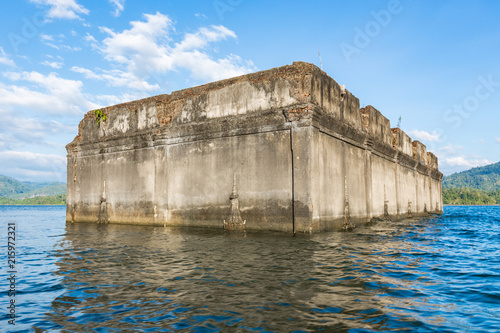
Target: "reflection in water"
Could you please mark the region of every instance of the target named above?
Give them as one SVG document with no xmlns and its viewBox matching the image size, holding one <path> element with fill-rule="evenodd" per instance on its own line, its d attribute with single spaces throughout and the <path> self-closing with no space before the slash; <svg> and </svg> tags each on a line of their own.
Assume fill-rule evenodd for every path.
<svg viewBox="0 0 500 333">
<path fill-rule="evenodd" d="M 67 291 L 53 301 L 53 312 L 49 314 L 50 320 L 61 328 L 77 331 L 104 328 L 145 330 L 159 328 L 170 330 L 203 328 L 207 331 L 215 331 L 219 328 L 247 330 L 262 330 L 289 331 L 295 329 L 315 330 L 321 327 L 348 329 L 353 321 L 363 322 L 363 327 L 370 329 L 413 327 L 416 319 L 405 315 L 406 309 L 419 308 L 424 304 L 427 309 L 431 307 L 418 287 L 413 287 L 417 278 L 411 272 L 419 265 L 417 260 L 405 258 L 402 253 L 410 254 L 414 250 L 406 243 L 399 241 L 380 242 L 380 234 L 395 238 L 396 229 L 370 229 L 360 243 L 360 234 L 338 233 L 316 237 L 291 237 L 279 234 L 234 234 L 202 230 L 186 230 L 106 225 L 68 224 L 66 235 L 57 254 L 60 259 L 57 264 Z M 384 308 L 392 307 L 391 314 L 386 314 Z M 391 269 L 390 276 L 383 273 Z M 391 319 L 398 312 L 397 320 Z M 426 284 L 425 279 L 417 284 Z"/>
<path fill-rule="evenodd" d="M 131 226 L 83 224 L 67 224 L 65 232 L 51 252 L 56 266 L 52 279 L 57 280 L 60 291 L 53 301 L 43 320 L 32 323 L 34 329 L 60 329 L 64 331 L 170 331 L 217 332 L 274 331 L 281 332 L 322 330 L 337 332 L 365 332 L 399 330 L 411 332 L 458 331 L 494 332 L 500 323 L 498 259 L 494 254 L 500 247 L 497 237 L 499 223 L 491 220 L 500 216 L 498 209 L 469 225 L 451 213 L 441 218 L 395 222 L 380 222 L 374 225 L 356 228 L 354 232 L 340 232 L 294 237 L 278 233 L 230 233 L 217 230 L 156 228 Z"/>
<path fill-rule="evenodd" d="M 293 320 L 314 319 L 314 315 L 303 308 L 311 299 L 315 291 L 310 288 L 309 276 L 315 265 L 312 259 L 313 252 L 308 239 L 300 239 L 278 234 L 274 236 L 231 234 L 221 232 L 132 227 L 128 226 L 68 224 L 64 245 L 57 255 L 61 257 L 58 274 L 63 275 L 69 291 L 54 301 L 53 306 L 56 311 L 50 315 L 52 321 L 67 329 L 78 330 L 101 327 L 142 329 L 158 327 L 177 329 L 192 327 L 203 327 L 210 330 L 219 327 L 259 328 L 264 322 L 267 328 L 293 327 Z"/>
</svg>

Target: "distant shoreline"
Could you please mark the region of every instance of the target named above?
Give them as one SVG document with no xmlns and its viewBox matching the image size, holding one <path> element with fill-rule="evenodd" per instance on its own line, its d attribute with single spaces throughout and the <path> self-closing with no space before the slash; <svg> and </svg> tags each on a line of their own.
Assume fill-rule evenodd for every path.
<svg viewBox="0 0 500 333">
<path fill-rule="evenodd" d="M 58 194 L 60 195 L 46 196 L 37 196 L 29 197 L 21 199 L 17 199 L 5 197 L 0 197 L 0 205 L 5 206 L 3 205 L 24 206 L 33 206 L 56 205 L 66 205 L 66 194 Z"/>
<path fill-rule="evenodd" d="M 0 206 L 66 206 L 66 204 L 0 204 Z"/>
<path fill-rule="evenodd" d="M 500 206 L 500 204 L 443 204 L 443 206 Z"/>
</svg>

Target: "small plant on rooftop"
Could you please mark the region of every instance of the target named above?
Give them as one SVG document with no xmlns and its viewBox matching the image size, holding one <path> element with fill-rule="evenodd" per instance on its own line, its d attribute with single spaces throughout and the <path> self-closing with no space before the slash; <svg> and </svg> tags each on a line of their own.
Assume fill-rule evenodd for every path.
<svg viewBox="0 0 500 333">
<path fill-rule="evenodd" d="M 98 110 L 94 110 L 94 114 L 96 118 L 97 124 L 99 126 L 101 121 L 106 121 L 107 119 L 107 115 L 104 113 L 103 113 L 101 109 L 96 109 Z"/>
</svg>

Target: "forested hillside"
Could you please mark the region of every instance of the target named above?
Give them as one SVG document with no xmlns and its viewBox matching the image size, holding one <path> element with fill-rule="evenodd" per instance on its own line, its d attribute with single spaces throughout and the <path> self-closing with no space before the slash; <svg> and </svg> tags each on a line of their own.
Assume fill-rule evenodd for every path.
<svg viewBox="0 0 500 333">
<path fill-rule="evenodd" d="M 464 187 L 477 189 L 487 191 L 495 191 L 500 190 L 500 162 L 488 165 L 487 166 L 479 167 L 450 175 L 443 178 L 443 188 L 459 188 Z"/>
<path fill-rule="evenodd" d="M 66 184 L 59 182 L 25 182 L 17 180 L 13 178 L 0 175 L 0 204 L 23 204 L 27 205 L 34 204 L 65 204 L 66 196 Z"/>
<path fill-rule="evenodd" d="M 500 162 L 497 163 L 472 169 L 450 175 L 443 178 L 443 203 L 448 204 L 479 205 L 490 204 L 500 204 Z"/>
</svg>

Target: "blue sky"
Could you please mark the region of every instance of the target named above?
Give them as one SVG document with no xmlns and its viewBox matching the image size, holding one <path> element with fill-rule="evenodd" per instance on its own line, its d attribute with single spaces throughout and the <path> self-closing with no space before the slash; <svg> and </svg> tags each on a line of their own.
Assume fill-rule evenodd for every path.
<svg viewBox="0 0 500 333">
<path fill-rule="evenodd" d="M 303 61 L 316 64 L 360 99 L 361 106 L 372 105 L 381 111 L 395 128 L 401 116 L 401 128 L 413 138 L 421 141 L 438 156 L 441 171 L 446 174 L 500 161 L 500 19 L 500 1 L 413 1 L 409 0 L 369 1 L 260 1 L 238 0 L 185 1 L 81 0 L 20 0 L 0 3 L 0 130 L 0 174 L 31 181 L 66 181 L 66 152 L 64 146 L 73 139 L 84 113 L 95 108 L 173 91 L 237 75 Z"/>
</svg>

